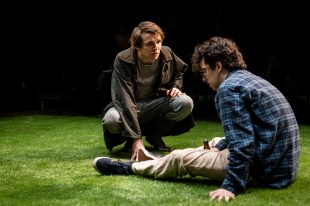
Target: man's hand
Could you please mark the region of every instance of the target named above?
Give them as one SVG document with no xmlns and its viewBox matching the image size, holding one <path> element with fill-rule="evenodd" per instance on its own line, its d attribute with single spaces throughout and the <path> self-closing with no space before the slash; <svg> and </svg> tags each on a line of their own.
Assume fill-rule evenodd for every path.
<svg viewBox="0 0 310 206">
<path fill-rule="evenodd" d="M 218 201 L 222 201 L 223 199 L 227 202 L 231 199 L 235 199 L 235 194 L 227 190 L 223 189 L 216 189 L 218 190 L 211 191 L 209 194 L 209 195 L 211 199 L 211 200 L 215 200 L 217 199 Z"/>
<path fill-rule="evenodd" d="M 138 138 L 134 138 L 133 140 L 132 149 L 132 155 L 131 160 L 136 161 L 138 161 L 138 155 L 139 149 L 145 150 L 145 147 L 143 143 L 142 139 Z"/>
<path fill-rule="evenodd" d="M 182 94 L 185 94 L 181 92 L 178 88 L 174 87 L 172 89 L 168 90 L 167 91 L 166 95 L 172 98 L 176 98 L 178 96 Z"/>
</svg>

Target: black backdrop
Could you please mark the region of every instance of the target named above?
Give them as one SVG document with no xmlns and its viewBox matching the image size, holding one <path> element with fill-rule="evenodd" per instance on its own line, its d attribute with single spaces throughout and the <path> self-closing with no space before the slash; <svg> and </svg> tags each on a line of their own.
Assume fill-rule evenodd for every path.
<svg viewBox="0 0 310 206">
<path fill-rule="evenodd" d="M 167 34 L 164 43 L 172 48 L 184 61 L 188 62 L 195 45 L 214 35 L 220 35 L 235 39 L 244 55 L 250 71 L 258 75 L 267 77 L 289 97 L 297 95 L 309 95 L 306 71 L 306 62 L 308 55 L 308 12 L 305 5 L 295 1 L 278 4 L 259 1 L 251 1 L 247 3 L 236 1 L 186 1 L 182 3 L 169 3 L 164 1 L 144 2 L 137 1 L 131 2 L 86 3 L 22 3 L 14 5 L 7 5 L 3 28 L 4 38 L 4 63 L 1 70 L 1 113 L 38 108 L 37 95 L 41 93 L 56 93 L 65 90 L 73 90 L 96 101 L 97 78 L 100 73 L 111 65 L 115 56 L 119 49 L 114 37 L 115 32 L 120 28 L 125 28 L 130 32 L 140 21 L 149 20 L 153 21 L 160 25 Z M 185 77 L 185 86 L 188 85 L 189 91 L 195 93 L 206 93 L 210 92 L 209 88 L 194 77 L 189 70 Z M 272 68 L 273 76 L 268 75 L 268 68 Z M 94 109 L 93 106 L 85 106 Z"/>
</svg>

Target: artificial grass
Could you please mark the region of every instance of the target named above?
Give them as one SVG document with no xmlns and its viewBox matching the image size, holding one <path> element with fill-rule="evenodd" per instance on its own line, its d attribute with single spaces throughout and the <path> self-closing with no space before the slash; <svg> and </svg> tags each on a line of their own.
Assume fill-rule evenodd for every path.
<svg viewBox="0 0 310 206">
<path fill-rule="evenodd" d="M 219 183 L 208 181 L 201 177 L 192 178 L 187 176 L 175 179 L 160 180 L 132 175 L 128 176 L 100 176 L 93 168 L 91 164 L 93 159 L 98 156 L 111 156 L 127 160 L 131 154 L 121 152 L 122 146 L 115 147 L 112 152 L 107 151 L 103 142 L 101 119 L 94 116 L 61 115 L 30 113 L 26 114 L 16 114 L 4 115 L 0 117 L 0 169 L 1 173 L 0 180 L 0 205 L 130 205 L 220 205 L 228 203 L 211 202 L 208 196 L 209 192 L 219 187 Z M 309 205 L 310 173 L 310 125 L 300 125 L 301 139 L 301 150 L 300 169 L 297 180 L 286 189 L 276 190 L 261 188 L 248 188 L 245 192 L 229 203 L 231 205 Z M 164 139 L 167 145 L 171 146 L 175 149 L 182 148 L 202 146 L 202 141 L 206 138 L 210 139 L 215 136 L 223 136 L 221 125 L 218 120 L 196 120 L 196 126 L 189 132 L 178 136 L 166 137 Z"/>
</svg>

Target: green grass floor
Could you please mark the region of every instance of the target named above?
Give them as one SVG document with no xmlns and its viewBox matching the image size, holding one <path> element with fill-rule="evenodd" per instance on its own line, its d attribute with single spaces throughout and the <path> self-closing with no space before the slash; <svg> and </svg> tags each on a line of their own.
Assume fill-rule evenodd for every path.
<svg viewBox="0 0 310 206">
<path fill-rule="evenodd" d="M 93 168 L 91 164 L 93 159 L 98 156 L 109 156 L 127 160 L 131 155 L 122 151 L 122 146 L 115 147 L 112 152 L 107 151 L 104 144 L 101 123 L 101 119 L 95 116 L 63 115 L 31 113 L 19 113 L 0 116 L 0 173 L 0 205 L 117 205 L 187 205 L 223 205 L 228 203 L 211 202 L 208 196 L 209 192 L 219 187 L 219 183 L 208 181 L 200 177 L 192 178 L 187 176 L 182 178 L 163 180 L 158 180 L 137 176 L 100 176 Z M 276 190 L 261 188 L 248 188 L 245 192 L 229 203 L 231 205 L 277 205 L 281 206 L 286 205 L 294 206 L 301 205 L 309 205 L 310 199 L 310 125 L 300 124 L 301 136 L 301 149 L 300 170 L 297 180 L 286 189 Z M 202 146 L 203 139 L 218 136 L 223 136 L 221 125 L 217 120 L 196 119 L 196 126 L 189 132 L 179 136 L 164 137 L 164 142 L 175 149 Z"/>
</svg>

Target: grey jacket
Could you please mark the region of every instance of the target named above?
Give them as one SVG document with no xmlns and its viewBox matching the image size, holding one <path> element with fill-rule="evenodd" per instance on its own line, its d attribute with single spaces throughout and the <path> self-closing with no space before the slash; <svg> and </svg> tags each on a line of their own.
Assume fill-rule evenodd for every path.
<svg viewBox="0 0 310 206">
<path fill-rule="evenodd" d="M 142 136 L 141 128 L 138 121 L 138 117 L 136 109 L 136 101 L 134 96 L 137 85 L 137 52 L 135 48 L 129 48 L 119 53 L 118 53 L 114 61 L 111 83 L 111 94 L 112 102 L 106 107 L 104 112 L 114 106 L 119 113 L 123 122 L 124 130 L 122 133 L 122 137 L 141 138 Z M 160 65 L 162 66 L 161 79 L 157 84 L 158 90 L 157 95 L 158 97 L 166 95 L 166 90 L 175 87 L 182 89 L 183 79 L 182 75 L 184 74 L 188 67 L 188 65 L 184 62 L 167 46 L 162 46 L 160 57 Z M 191 117 L 192 123 L 188 130 L 193 126 L 193 121 Z M 181 131 L 173 133 L 182 133 Z"/>
</svg>

